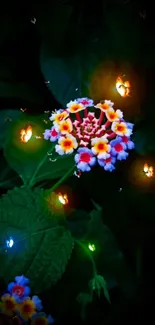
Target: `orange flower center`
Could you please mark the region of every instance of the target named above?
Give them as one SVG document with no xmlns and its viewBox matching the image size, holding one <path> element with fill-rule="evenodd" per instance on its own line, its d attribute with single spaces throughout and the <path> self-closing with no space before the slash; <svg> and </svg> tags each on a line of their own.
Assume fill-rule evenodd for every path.
<svg viewBox="0 0 155 325">
<path fill-rule="evenodd" d="M 79 109 L 79 105 L 77 104 L 76 104 L 72 106 L 72 110 L 75 112 Z"/>
<path fill-rule="evenodd" d="M 109 109 L 109 105 L 105 103 L 103 104 L 101 104 L 101 108 L 105 109 L 103 110 L 108 110 Z"/>
<path fill-rule="evenodd" d="M 119 125 L 117 128 L 117 129 L 119 132 L 123 132 L 125 128 L 123 127 L 125 126 Z"/>
<path fill-rule="evenodd" d="M 58 121 L 62 121 L 64 117 L 63 113 L 62 115 L 58 116 Z"/>
<path fill-rule="evenodd" d="M 109 116 L 110 119 L 114 119 L 115 117 L 115 113 L 110 113 Z"/>
<path fill-rule="evenodd" d="M 63 130 L 66 130 L 64 131 L 68 130 L 69 126 L 68 128 L 68 125 L 64 124 L 66 125 L 63 125 Z"/>
<path fill-rule="evenodd" d="M 102 143 L 99 143 L 98 145 L 98 149 L 99 151 L 106 150 L 106 145 Z"/>
<path fill-rule="evenodd" d="M 70 140 L 65 140 L 63 144 L 65 146 L 63 147 L 70 148 L 72 144 L 72 141 Z"/>
</svg>

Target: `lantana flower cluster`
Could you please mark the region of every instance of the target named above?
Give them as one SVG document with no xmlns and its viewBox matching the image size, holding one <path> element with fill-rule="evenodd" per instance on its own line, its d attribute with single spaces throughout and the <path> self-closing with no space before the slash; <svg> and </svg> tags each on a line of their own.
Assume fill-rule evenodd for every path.
<svg viewBox="0 0 155 325">
<path fill-rule="evenodd" d="M 97 163 L 107 171 L 114 171 L 116 160 L 125 160 L 128 156 L 127 150 L 130 150 L 134 148 L 134 143 L 130 138 L 133 131 L 133 124 L 125 121 L 123 117 L 123 113 L 120 109 L 114 110 L 114 103 L 109 100 L 105 100 L 95 105 L 92 99 L 86 98 L 79 98 L 68 103 L 65 109 L 60 109 L 52 113 L 49 119 L 53 122 L 51 129 L 46 129 L 44 133 L 44 139 L 49 140 L 52 142 L 56 142 L 55 149 L 59 155 L 67 155 L 75 152 L 74 158 L 78 170 L 82 172 L 89 172 L 93 166 Z"/>
<path fill-rule="evenodd" d="M 19 276 L 15 277 L 15 281 L 9 284 L 7 289 L 5 293 L 1 296 L 0 303 L 0 312 L 5 314 L 12 318 L 15 317 L 19 319 L 23 324 L 29 324 L 38 325 L 40 324 L 45 325 L 51 324 L 55 323 L 51 315 L 48 316 L 42 311 L 43 309 L 42 303 L 38 296 L 34 296 L 30 297 L 30 294 L 29 279 L 25 277 L 22 275 L 23 276 Z"/>
</svg>

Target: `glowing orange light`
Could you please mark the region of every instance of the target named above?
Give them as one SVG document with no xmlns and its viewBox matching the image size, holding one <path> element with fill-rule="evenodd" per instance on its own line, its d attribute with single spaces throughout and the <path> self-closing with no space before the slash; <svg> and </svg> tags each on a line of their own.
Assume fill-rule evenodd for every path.
<svg viewBox="0 0 155 325">
<path fill-rule="evenodd" d="M 118 76 L 116 80 L 116 88 L 119 94 L 123 97 L 128 97 L 130 94 L 130 89 L 131 85 L 129 81 L 123 81 L 123 77 L 119 76 Z"/>
<path fill-rule="evenodd" d="M 151 177 L 153 176 L 153 168 L 151 165 L 149 168 L 148 164 L 144 164 L 144 166 L 143 170 L 146 176 L 150 178 Z"/>
<path fill-rule="evenodd" d="M 25 143 L 29 141 L 32 135 L 32 128 L 33 127 L 29 126 L 25 129 L 22 129 L 20 132 L 20 138 L 21 142 Z"/>
<path fill-rule="evenodd" d="M 58 194 L 58 198 L 60 202 L 64 205 L 68 204 L 68 196 L 66 194 L 62 195 L 63 194 Z"/>
</svg>

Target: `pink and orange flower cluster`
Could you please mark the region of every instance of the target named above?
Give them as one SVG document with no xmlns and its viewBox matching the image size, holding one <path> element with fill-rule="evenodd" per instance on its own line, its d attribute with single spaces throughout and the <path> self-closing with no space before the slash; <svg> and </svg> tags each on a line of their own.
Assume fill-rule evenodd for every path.
<svg viewBox="0 0 155 325">
<path fill-rule="evenodd" d="M 22 275 L 23 276 L 18 276 L 15 278 L 15 282 L 10 283 L 5 293 L 1 296 L 0 305 L 0 312 L 5 314 L 11 318 L 14 317 L 18 318 L 20 321 L 20 323 L 26 324 L 39 325 L 39 324 L 46 325 L 55 323 L 51 315 L 47 316 L 42 310 L 43 308 L 42 303 L 38 296 L 34 296 L 30 297 L 29 279 L 28 279 Z"/>
<path fill-rule="evenodd" d="M 133 124 L 129 123 L 124 120 L 122 111 L 114 109 L 114 103 L 109 100 L 106 100 L 95 105 L 92 99 L 86 98 L 81 98 L 71 101 L 67 104 L 66 109 L 61 109 L 54 112 L 50 118 L 53 124 L 51 129 L 44 130 L 44 139 L 49 140 L 52 142 L 57 142 L 55 149 L 59 155 L 71 154 L 75 151 L 75 162 L 78 170 L 82 172 L 87 172 L 91 170 L 91 167 L 97 163 L 107 171 L 113 171 L 115 168 L 115 164 L 116 160 L 125 160 L 128 155 L 127 149 L 130 150 L 134 148 L 134 144 L 130 137 L 133 131 Z M 100 114 L 97 113 L 100 109 Z"/>
</svg>

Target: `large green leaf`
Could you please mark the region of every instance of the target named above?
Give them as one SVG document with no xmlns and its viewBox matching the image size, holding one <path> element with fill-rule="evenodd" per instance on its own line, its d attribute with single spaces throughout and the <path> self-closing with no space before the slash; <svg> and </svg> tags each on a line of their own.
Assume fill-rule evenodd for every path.
<svg viewBox="0 0 155 325">
<path fill-rule="evenodd" d="M 16 275 L 23 274 L 29 278 L 30 278 L 34 292 L 37 293 L 47 289 L 61 278 L 71 254 L 73 246 L 73 240 L 70 232 L 64 227 L 63 220 L 63 214 L 62 205 L 56 201 L 56 197 L 51 196 L 49 191 L 47 192 L 36 188 L 34 191 L 28 190 L 29 189 L 16 188 L 0 199 L 0 247 L 1 245 L 0 258 L 1 263 L 0 270 L 0 276 L 5 278 L 6 283 L 13 280 Z M 14 246 L 6 251 L 5 242 L 9 237 L 12 237 L 14 241 Z"/>
<path fill-rule="evenodd" d="M 46 128 L 50 127 L 52 126 L 44 123 L 44 116 L 35 117 L 31 116 L 24 115 L 22 119 L 16 123 L 12 124 L 12 128 L 6 142 L 4 150 L 4 154 L 7 161 L 11 167 L 13 169 L 19 174 L 25 184 L 33 185 L 37 182 L 48 179 L 55 179 L 63 176 L 65 172 L 74 166 L 73 156 L 69 156 L 61 157 L 55 153 L 55 144 L 45 140 L 44 139 L 42 134 Z M 20 130 L 27 127 L 28 125 L 32 125 L 33 134 L 30 140 L 26 143 L 20 142 Z M 36 138 L 36 136 L 41 136 L 41 138 Z"/>
</svg>

